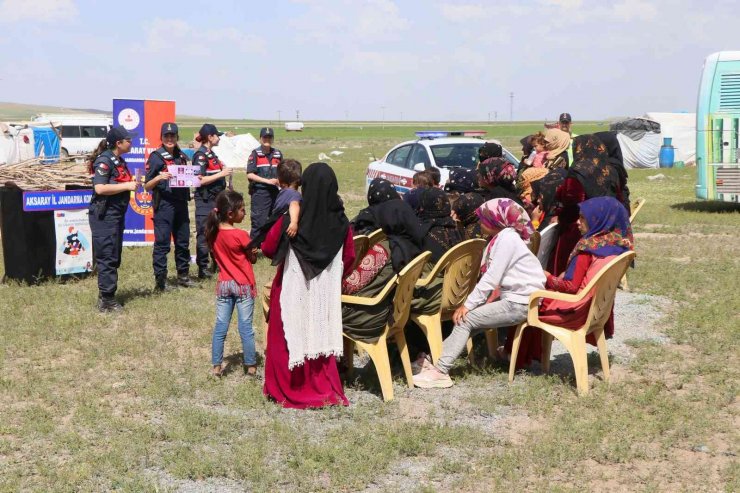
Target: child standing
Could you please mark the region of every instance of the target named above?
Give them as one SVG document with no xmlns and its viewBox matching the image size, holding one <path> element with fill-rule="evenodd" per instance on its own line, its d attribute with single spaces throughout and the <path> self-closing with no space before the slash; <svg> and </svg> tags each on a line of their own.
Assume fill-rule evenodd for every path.
<svg viewBox="0 0 740 493">
<path fill-rule="evenodd" d="M 245 216 L 244 200 L 242 194 L 229 190 L 224 190 L 216 197 L 215 206 L 208 215 L 205 226 L 206 240 L 219 268 L 218 281 L 216 287 L 216 319 L 212 341 L 212 374 L 219 378 L 223 373 L 223 358 L 224 344 L 234 307 L 237 309 L 239 334 L 242 342 L 244 371 L 248 376 L 256 375 L 256 354 L 252 322 L 254 303 L 256 293 L 254 272 L 251 264 L 256 261 L 256 249 L 248 248 L 250 238 L 247 232 L 233 225 L 242 222 Z"/>
</svg>

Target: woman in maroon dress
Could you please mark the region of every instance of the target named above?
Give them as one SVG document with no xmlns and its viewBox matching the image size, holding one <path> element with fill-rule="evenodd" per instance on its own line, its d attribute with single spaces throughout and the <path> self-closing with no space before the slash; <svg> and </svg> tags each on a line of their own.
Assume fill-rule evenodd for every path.
<svg viewBox="0 0 740 493">
<path fill-rule="evenodd" d="M 314 163 L 307 168 L 302 177 L 303 200 L 297 234 L 291 241 L 284 232 L 288 225 L 287 216 L 272 227 L 262 245 L 262 250 L 278 267 L 271 290 L 263 393 L 284 407 L 300 409 L 349 404 L 343 390 L 335 358 L 342 355 L 341 300 L 341 279 L 346 276 L 354 261 L 353 237 L 338 191 L 337 179 L 332 169 L 326 163 Z"/>
</svg>

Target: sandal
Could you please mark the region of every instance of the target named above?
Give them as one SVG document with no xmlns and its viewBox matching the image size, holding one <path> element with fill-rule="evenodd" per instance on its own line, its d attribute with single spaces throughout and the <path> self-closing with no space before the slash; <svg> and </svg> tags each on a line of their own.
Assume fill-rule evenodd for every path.
<svg viewBox="0 0 740 493">
<path fill-rule="evenodd" d="M 212 376 L 216 378 L 220 378 L 223 376 L 224 372 L 222 365 L 213 365 L 211 373 Z"/>
</svg>

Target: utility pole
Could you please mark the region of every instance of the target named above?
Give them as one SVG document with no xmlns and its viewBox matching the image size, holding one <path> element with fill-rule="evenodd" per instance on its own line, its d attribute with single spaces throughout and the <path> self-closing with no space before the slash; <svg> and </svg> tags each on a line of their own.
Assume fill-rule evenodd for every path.
<svg viewBox="0 0 740 493">
<path fill-rule="evenodd" d="M 495 111 L 494 112 L 494 121 L 497 121 L 497 113 L 499 112 Z"/>
<path fill-rule="evenodd" d="M 296 112 L 296 121 L 300 122 L 300 110 L 297 109 Z"/>
<path fill-rule="evenodd" d="M 277 110 L 278 120 L 278 125 L 280 125 L 281 121 L 281 110 Z"/>
<path fill-rule="evenodd" d="M 514 96 L 514 92 L 510 92 L 510 121 L 513 121 L 513 112 Z"/>
<path fill-rule="evenodd" d="M 488 122 L 490 125 L 491 121 L 491 113 L 493 112 L 489 111 L 488 114 Z"/>
<path fill-rule="evenodd" d="M 403 121 L 403 112 L 400 112 L 400 121 Z"/>
</svg>

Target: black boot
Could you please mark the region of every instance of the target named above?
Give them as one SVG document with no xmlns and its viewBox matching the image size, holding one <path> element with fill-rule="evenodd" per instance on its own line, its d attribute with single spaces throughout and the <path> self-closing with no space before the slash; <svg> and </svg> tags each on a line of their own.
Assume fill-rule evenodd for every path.
<svg viewBox="0 0 740 493">
<path fill-rule="evenodd" d="M 195 283 L 190 279 L 188 274 L 186 271 L 185 273 L 179 274 L 177 280 L 178 286 L 188 288 L 194 287 Z"/>
<path fill-rule="evenodd" d="M 210 279 L 214 276 L 213 271 L 209 270 L 211 269 L 205 268 L 206 269 L 201 268 L 200 270 L 199 268 L 198 278 L 201 279 Z"/>
<path fill-rule="evenodd" d="M 167 285 L 167 274 L 162 274 L 155 277 L 155 290 L 161 292 L 166 292 L 173 291 L 171 287 Z"/>
<path fill-rule="evenodd" d="M 101 296 L 98 301 L 98 309 L 101 313 L 110 312 L 116 312 L 122 310 L 123 306 L 112 297 L 105 297 Z"/>
</svg>

